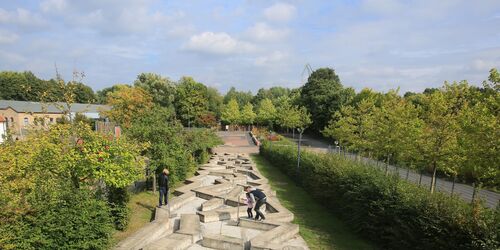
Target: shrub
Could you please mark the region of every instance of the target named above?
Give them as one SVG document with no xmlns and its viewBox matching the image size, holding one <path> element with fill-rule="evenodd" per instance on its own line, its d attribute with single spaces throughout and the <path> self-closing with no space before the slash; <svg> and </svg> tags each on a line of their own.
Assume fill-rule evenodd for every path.
<svg viewBox="0 0 500 250">
<path fill-rule="evenodd" d="M 122 230 L 126 229 L 129 221 L 130 213 L 130 209 L 127 205 L 130 199 L 130 195 L 126 188 L 121 188 L 109 187 L 108 189 L 107 198 L 110 209 L 111 216 L 113 220 L 115 228 L 118 230 Z"/>
<path fill-rule="evenodd" d="M 336 212 L 358 232 L 381 245 L 385 249 L 499 249 L 499 232 L 500 213 L 499 209 L 494 211 L 484 207 L 478 203 L 471 205 L 466 203 L 457 197 L 450 197 L 441 193 L 430 194 L 426 189 L 392 176 L 388 177 L 376 168 L 369 166 L 335 155 L 301 152 L 301 160 L 300 169 L 296 169 L 297 155 L 296 148 L 284 144 L 278 145 L 265 141 L 261 147 L 259 153 L 293 179 L 319 201 Z"/>
<path fill-rule="evenodd" d="M 110 212 L 106 202 L 98 199 L 88 191 L 80 189 L 73 189 L 69 187 L 56 197 L 48 200 L 43 197 L 39 197 L 32 201 L 33 207 L 31 212 L 8 223 L 0 223 L 0 249 L 53 249 L 57 247 L 59 249 L 108 249 L 112 230 L 112 225 L 109 214 Z"/>
</svg>

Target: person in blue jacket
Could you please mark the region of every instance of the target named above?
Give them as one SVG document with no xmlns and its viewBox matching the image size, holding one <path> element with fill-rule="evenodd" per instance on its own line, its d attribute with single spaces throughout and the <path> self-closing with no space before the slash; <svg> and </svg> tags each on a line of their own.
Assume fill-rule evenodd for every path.
<svg viewBox="0 0 500 250">
<path fill-rule="evenodd" d="M 259 217 L 261 218 L 260 220 L 264 220 L 266 219 L 264 215 L 260 210 L 261 206 L 267 203 L 267 198 L 263 191 L 259 189 L 255 189 L 250 186 L 246 186 L 248 187 L 245 187 L 245 191 L 253 195 L 256 201 L 256 203 L 254 209 L 256 213 L 255 220 L 259 220 Z"/>
</svg>

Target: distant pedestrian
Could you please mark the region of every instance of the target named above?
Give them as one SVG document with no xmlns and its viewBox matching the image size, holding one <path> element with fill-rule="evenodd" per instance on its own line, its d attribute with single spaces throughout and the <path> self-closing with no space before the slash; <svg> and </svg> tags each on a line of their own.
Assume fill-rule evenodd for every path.
<svg viewBox="0 0 500 250">
<path fill-rule="evenodd" d="M 245 186 L 245 191 L 250 194 L 252 194 L 256 201 L 255 207 L 254 209 L 256 213 L 255 220 L 264 220 L 266 219 L 264 215 L 260 210 L 261 206 L 267 203 L 267 198 L 263 191 L 259 189 L 252 188 L 251 186 L 247 186 L 246 188 Z"/>
<path fill-rule="evenodd" d="M 170 174 L 169 173 L 168 169 L 164 168 L 162 173 L 160 175 L 158 180 L 159 186 L 159 206 L 157 207 L 161 207 L 163 205 L 161 204 L 167 205 L 168 203 L 169 180 L 168 176 Z"/>
<path fill-rule="evenodd" d="M 254 195 L 250 193 L 246 193 L 246 197 L 247 198 L 243 199 L 246 203 L 248 208 L 247 209 L 247 214 L 249 219 L 253 218 L 253 215 L 252 210 L 254 206 L 255 202 L 255 200 L 253 196 Z"/>
</svg>

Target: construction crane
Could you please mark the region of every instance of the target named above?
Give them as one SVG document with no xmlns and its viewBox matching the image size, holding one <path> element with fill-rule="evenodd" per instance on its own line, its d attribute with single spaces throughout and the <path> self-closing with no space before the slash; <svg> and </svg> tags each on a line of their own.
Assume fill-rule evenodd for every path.
<svg viewBox="0 0 500 250">
<path fill-rule="evenodd" d="M 312 74 L 313 70 L 310 64 L 308 63 L 306 63 L 303 70 L 301 74 L 302 80 L 302 82 L 300 83 L 304 84 L 306 83 L 310 75 Z M 304 77 L 305 75 L 303 74 L 307 73 L 307 75 L 308 76 Z"/>
</svg>

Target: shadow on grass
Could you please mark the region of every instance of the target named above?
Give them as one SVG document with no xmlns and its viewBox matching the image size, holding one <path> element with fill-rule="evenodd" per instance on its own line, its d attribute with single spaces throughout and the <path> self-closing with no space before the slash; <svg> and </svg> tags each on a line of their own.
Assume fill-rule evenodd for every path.
<svg viewBox="0 0 500 250">
<path fill-rule="evenodd" d="M 336 217 L 334 213 L 314 200 L 305 190 L 298 186 L 288 177 L 277 168 L 273 166 L 265 159 L 261 156 L 256 154 L 252 156 L 260 172 L 268 179 L 269 183 L 276 192 L 281 203 L 294 214 L 294 222 L 300 226 L 300 235 L 304 238 L 311 249 L 378 249 L 375 245 L 368 241 L 362 239 L 352 231 L 349 227 Z"/>
<path fill-rule="evenodd" d="M 153 221 L 155 217 L 155 207 L 149 204 L 147 204 L 140 202 L 136 202 L 136 204 L 151 211 L 151 216 L 150 221 Z"/>
</svg>

